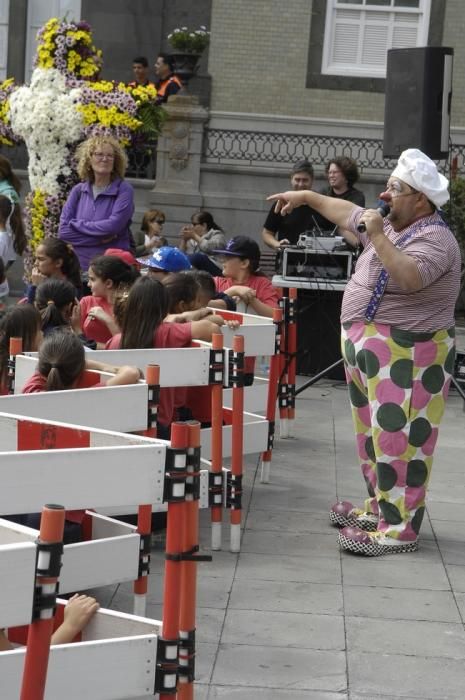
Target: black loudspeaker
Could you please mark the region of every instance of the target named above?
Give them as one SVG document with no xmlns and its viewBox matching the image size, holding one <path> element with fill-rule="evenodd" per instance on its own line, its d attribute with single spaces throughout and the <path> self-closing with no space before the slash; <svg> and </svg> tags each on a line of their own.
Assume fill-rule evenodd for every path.
<svg viewBox="0 0 465 700">
<path fill-rule="evenodd" d="M 453 49 L 442 47 L 425 47 L 406 49 L 392 49 L 388 51 L 385 101 L 383 157 L 398 157 L 402 151 L 408 148 L 419 148 L 432 159 L 439 160 L 447 157 L 449 149 L 450 114 L 452 91 L 452 79 Z"/>
<path fill-rule="evenodd" d="M 297 357 L 296 362 L 297 374 L 312 376 L 322 371 L 337 361 L 341 359 L 340 342 L 340 316 L 343 292 L 334 290 L 310 290 L 298 289 L 297 345 Z M 343 366 L 339 365 L 326 375 L 329 379 L 344 380 L 345 376 Z"/>
</svg>

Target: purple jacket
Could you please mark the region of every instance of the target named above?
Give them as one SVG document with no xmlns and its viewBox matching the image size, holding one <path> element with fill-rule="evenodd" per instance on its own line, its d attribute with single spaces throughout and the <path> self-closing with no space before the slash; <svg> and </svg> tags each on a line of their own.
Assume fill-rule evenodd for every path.
<svg viewBox="0 0 465 700">
<path fill-rule="evenodd" d="M 134 195 L 132 186 L 118 177 L 94 200 L 91 182 L 83 182 L 76 185 L 71 191 L 63 208 L 60 220 L 59 238 L 72 244 L 79 259 L 82 270 L 87 271 L 91 258 L 103 254 L 108 247 L 117 248 L 128 250 L 130 242 L 130 226 L 134 208 Z"/>
</svg>

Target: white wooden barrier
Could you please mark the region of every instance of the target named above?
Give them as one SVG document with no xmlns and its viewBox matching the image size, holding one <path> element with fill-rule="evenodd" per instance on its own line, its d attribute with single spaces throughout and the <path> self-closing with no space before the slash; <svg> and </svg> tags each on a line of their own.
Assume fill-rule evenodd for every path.
<svg viewBox="0 0 465 700">
<path fill-rule="evenodd" d="M 157 646 L 157 637 L 161 629 L 161 621 L 100 609 L 82 633 L 82 642 L 51 647 L 45 696 L 45 700 L 81 700 L 85 696 L 97 700 L 114 700 L 118 698 L 134 698 L 154 693 Z M 1 698 L 5 700 L 12 700 L 20 697 L 21 679 L 26 648 L 22 647 L 9 651 L 0 653 Z M 31 596 L 28 601 L 29 617 L 32 604 Z M 67 601 L 58 601 L 63 605 Z"/>
<path fill-rule="evenodd" d="M 0 412 L 34 417 L 52 421 L 65 421 L 78 426 L 89 426 L 101 429 L 124 432 L 145 430 L 147 426 L 147 414 L 148 388 L 144 381 L 136 385 L 70 390 L 64 391 L 0 397 Z M 244 412 L 244 454 L 258 453 L 266 449 L 268 436 L 268 422 L 261 415 Z M 146 358 L 148 353 L 157 353 L 159 358 L 163 352 L 162 368 L 172 368 L 166 371 L 173 372 L 178 362 L 174 362 L 170 356 L 171 350 L 124 350 L 122 351 L 101 351 L 103 359 L 117 365 L 115 354 L 125 353 L 123 364 L 139 365 L 136 361 L 142 352 Z M 34 372 L 36 359 L 30 356 L 18 355 L 16 359 L 16 367 L 22 383 Z M 210 460 L 211 431 L 204 428 L 201 432 L 202 455 L 205 459 Z M 223 456 L 228 459 L 231 455 L 231 427 L 226 425 L 223 429 Z M 184 386 L 181 379 L 173 374 L 171 379 L 175 386 Z M 200 348 L 178 350 L 189 354 L 199 352 Z M 208 365 L 203 376 L 204 383 L 208 385 Z M 164 387 L 163 369 L 160 373 L 160 382 Z M 259 394 L 259 398 L 264 399 L 264 391 Z M 252 396 L 254 387 L 252 385 L 250 393 Z"/>
<path fill-rule="evenodd" d="M 148 438 L 92 429 L 55 422 L 44 422 L 34 418 L 1 414 L 0 419 L 0 514 L 41 511 L 44 502 L 60 502 L 68 509 L 86 508 L 91 498 L 95 505 L 121 503 L 162 503 L 165 467 L 166 443 Z M 50 700 L 81 698 L 86 695 L 96 700 L 137 697 L 154 692 L 158 635 L 162 622 L 101 610 L 84 631 L 83 642 L 52 647 L 45 696 Z M 68 592 L 137 578 L 141 538 L 132 527 L 92 512 L 94 540 L 65 546 L 60 584 L 60 591 Z M 0 519 L 0 627 L 11 627 L 30 623 L 35 584 L 36 550 L 34 530 Z M 0 653 L 1 698 L 19 698 L 25 648 Z M 44 438 L 88 446 L 66 449 L 43 449 Z"/>
</svg>

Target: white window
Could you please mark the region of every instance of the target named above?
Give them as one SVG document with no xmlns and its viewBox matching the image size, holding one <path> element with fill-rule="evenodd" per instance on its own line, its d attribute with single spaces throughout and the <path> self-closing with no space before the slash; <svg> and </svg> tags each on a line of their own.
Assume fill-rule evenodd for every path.
<svg viewBox="0 0 465 700">
<path fill-rule="evenodd" d="M 38 30 L 52 17 L 56 17 L 61 19 L 65 17 L 69 20 L 74 20 L 78 21 L 81 17 L 81 0 L 28 0 L 28 12 L 26 46 L 26 81 L 29 82 L 33 68 L 33 62 L 36 51 L 37 45 L 36 35 Z"/>
<path fill-rule="evenodd" d="M 383 78 L 386 74 L 387 50 L 393 48 L 410 48 L 427 45 L 431 0 L 328 0 L 327 5 L 322 64 L 322 74 L 333 75 Z"/>
<path fill-rule="evenodd" d="M 0 81 L 3 81 L 7 76 L 7 67 L 8 45 L 8 35 L 9 13 L 10 0 L 0 0 Z"/>
</svg>

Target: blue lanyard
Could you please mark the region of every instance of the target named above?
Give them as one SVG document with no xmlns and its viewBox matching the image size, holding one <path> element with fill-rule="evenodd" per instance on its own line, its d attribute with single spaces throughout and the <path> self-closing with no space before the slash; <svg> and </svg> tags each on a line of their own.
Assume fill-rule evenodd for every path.
<svg viewBox="0 0 465 700">
<path fill-rule="evenodd" d="M 387 286 L 389 278 L 389 273 L 383 268 L 380 273 L 375 285 L 373 292 L 366 309 L 364 317 L 366 321 L 371 322 L 374 318 L 381 302 Z M 400 249 L 415 233 L 426 225 L 425 223 L 418 223 L 395 243 L 393 244 Z M 445 222 L 441 221 L 437 221 L 433 225 L 449 228 Z"/>
</svg>

